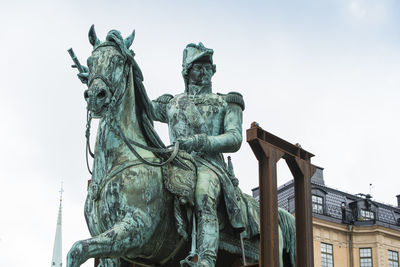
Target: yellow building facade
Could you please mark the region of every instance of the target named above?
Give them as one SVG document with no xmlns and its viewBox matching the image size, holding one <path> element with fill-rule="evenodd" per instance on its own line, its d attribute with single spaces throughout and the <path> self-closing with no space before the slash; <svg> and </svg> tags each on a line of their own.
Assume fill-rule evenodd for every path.
<svg viewBox="0 0 400 267">
<path fill-rule="evenodd" d="M 400 195 L 397 196 L 397 207 L 377 202 L 368 194 L 351 194 L 326 186 L 324 181 L 322 168 L 317 168 L 311 183 L 313 225 L 314 267 L 400 267 Z M 290 212 L 295 215 L 294 191 L 293 180 L 278 188 L 278 206 Z M 258 187 L 253 190 L 253 197 L 258 198 Z"/>
<path fill-rule="evenodd" d="M 333 266 L 344 267 L 360 267 L 360 249 L 371 249 L 371 256 L 372 266 L 384 267 L 399 266 L 399 260 L 397 256 L 397 265 L 394 257 L 389 264 L 389 256 L 390 252 L 397 252 L 398 256 L 400 253 L 400 231 L 376 225 L 366 226 L 356 226 L 336 223 L 317 218 L 313 218 L 314 259 L 314 267 L 322 267 L 322 255 L 321 244 L 327 244 L 332 245 L 332 250 Z"/>
</svg>

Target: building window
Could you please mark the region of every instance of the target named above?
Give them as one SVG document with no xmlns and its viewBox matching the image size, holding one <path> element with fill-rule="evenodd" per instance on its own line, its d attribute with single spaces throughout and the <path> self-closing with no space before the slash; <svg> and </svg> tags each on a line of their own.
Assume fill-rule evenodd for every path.
<svg viewBox="0 0 400 267">
<path fill-rule="evenodd" d="M 325 243 L 321 243 L 321 266 L 324 267 L 333 267 L 333 246 L 330 244 Z"/>
<path fill-rule="evenodd" d="M 361 209 L 361 210 L 360 214 L 362 219 L 367 220 L 373 220 L 375 216 L 374 217 L 374 212 L 364 209 Z"/>
<path fill-rule="evenodd" d="M 372 249 L 370 248 L 360 248 L 359 253 L 360 251 L 360 267 L 372 267 Z"/>
<path fill-rule="evenodd" d="M 323 197 L 315 195 L 312 195 L 312 209 L 313 213 L 316 213 L 323 214 Z"/>
<path fill-rule="evenodd" d="M 398 252 L 394 251 L 388 250 L 388 267 L 399 267 L 399 261 Z"/>
</svg>

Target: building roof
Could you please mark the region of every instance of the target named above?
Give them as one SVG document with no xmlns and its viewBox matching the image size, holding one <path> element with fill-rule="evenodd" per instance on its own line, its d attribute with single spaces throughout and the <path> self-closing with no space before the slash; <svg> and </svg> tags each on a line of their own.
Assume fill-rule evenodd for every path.
<svg viewBox="0 0 400 267">
<path fill-rule="evenodd" d="M 349 224 L 353 224 L 357 226 L 378 225 L 400 231 L 400 205 L 397 207 L 374 201 L 370 195 L 359 194 L 355 195 L 330 187 L 326 186 L 323 177 L 323 168 L 318 167 L 311 181 L 312 187 L 312 194 L 319 197 L 322 201 L 322 209 L 313 209 L 313 216 L 325 220 L 338 223 Z M 294 190 L 293 179 L 278 188 L 278 206 L 292 213 L 295 213 L 294 196 Z M 258 198 L 258 187 L 253 190 L 253 197 Z M 397 196 L 399 203 L 400 196 Z"/>
</svg>

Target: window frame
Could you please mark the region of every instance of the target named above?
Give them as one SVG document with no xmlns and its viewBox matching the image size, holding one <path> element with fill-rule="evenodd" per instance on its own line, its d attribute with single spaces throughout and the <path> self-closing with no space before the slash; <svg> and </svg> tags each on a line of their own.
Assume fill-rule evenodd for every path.
<svg viewBox="0 0 400 267">
<path fill-rule="evenodd" d="M 362 218 L 364 220 L 375 220 L 375 212 L 374 212 L 371 210 L 361 208 L 360 211 L 360 218 Z"/>
<path fill-rule="evenodd" d="M 372 248 L 370 247 L 366 247 L 362 248 L 359 248 L 359 259 L 360 267 L 373 267 L 373 261 Z M 362 259 L 370 259 L 371 263 L 372 264 L 368 266 L 362 265 Z M 370 256 L 362 256 L 361 253 L 362 250 L 369 250 L 370 252 Z"/>
<path fill-rule="evenodd" d="M 324 197 L 321 196 L 316 194 L 312 194 L 312 213 L 319 214 L 325 214 L 324 211 L 325 210 L 324 207 L 325 201 Z M 317 202 L 314 201 L 314 198 L 318 200 L 319 198 L 321 201 L 321 203 Z M 314 209 L 314 205 L 315 205 L 319 208 L 321 208 L 321 211 L 318 210 L 320 209 Z"/>
<path fill-rule="evenodd" d="M 334 255 L 333 244 L 325 243 L 326 242 L 321 242 L 321 266 L 324 267 L 334 267 Z M 330 249 L 331 253 L 328 252 L 326 248 L 324 252 L 323 249 L 323 245 L 327 246 L 325 247 L 330 247 Z M 328 258 L 331 257 L 331 265 L 329 265 L 329 263 Z M 324 259 L 328 259 L 325 261 L 324 263 Z M 323 264 L 326 263 L 326 265 Z"/>
<path fill-rule="evenodd" d="M 389 248 L 388 253 L 388 267 L 399 267 L 399 255 L 398 251 L 390 250 Z M 394 255 L 396 255 L 396 259 L 391 258 L 390 256 L 391 252 Z"/>
</svg>

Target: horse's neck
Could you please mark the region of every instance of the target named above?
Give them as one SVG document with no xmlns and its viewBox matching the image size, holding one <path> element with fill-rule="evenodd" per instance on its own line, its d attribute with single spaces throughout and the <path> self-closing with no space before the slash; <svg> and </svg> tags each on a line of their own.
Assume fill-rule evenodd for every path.
<svg viewBox="0 0 400 267">
<path fill-rule="evenodd" d="M 146 146 L 146 142 L 141 128 L 139 124 L 140 119 L 138 114 L 137 114 L 133 76 L 132 69 L 130 72 L 127 79 L 128 79 L 127 87 L 126 89 L 120 105 L 118 105 L 116 114 L 116 118 L 115 123 L 118 123 L 121 127 L 122 131 L 129 140 L 133 140 L 142 144 Z"/>
<path fill-rule="evenodd" d="M 127 140 L 133 140 L 146 146 L 146 142 L 139 123 L 140 120 L 137 113 L 136 107 L 134 86 L 133 85 L 132 71 L 128 78 L 130 80 L 119 105 L 118 102 L 109 124 L 103 118 L 100 122 L 98 132 L 95 151 L 94 172 L 94 176 L 98 176 L 97 179 L 101 179 L 110 172 L 110 171 L 123 164 L 134 161 L 138 161 L 137 157 L 132 152 L 126 144 L 121 135 L 125 136 Z M 153 153 L 133 145 L 133 146 L 142 158 L 149 159 L 155 157 Z M 119 135 L 115 133 L 121 131 Z"/>
</svg>

